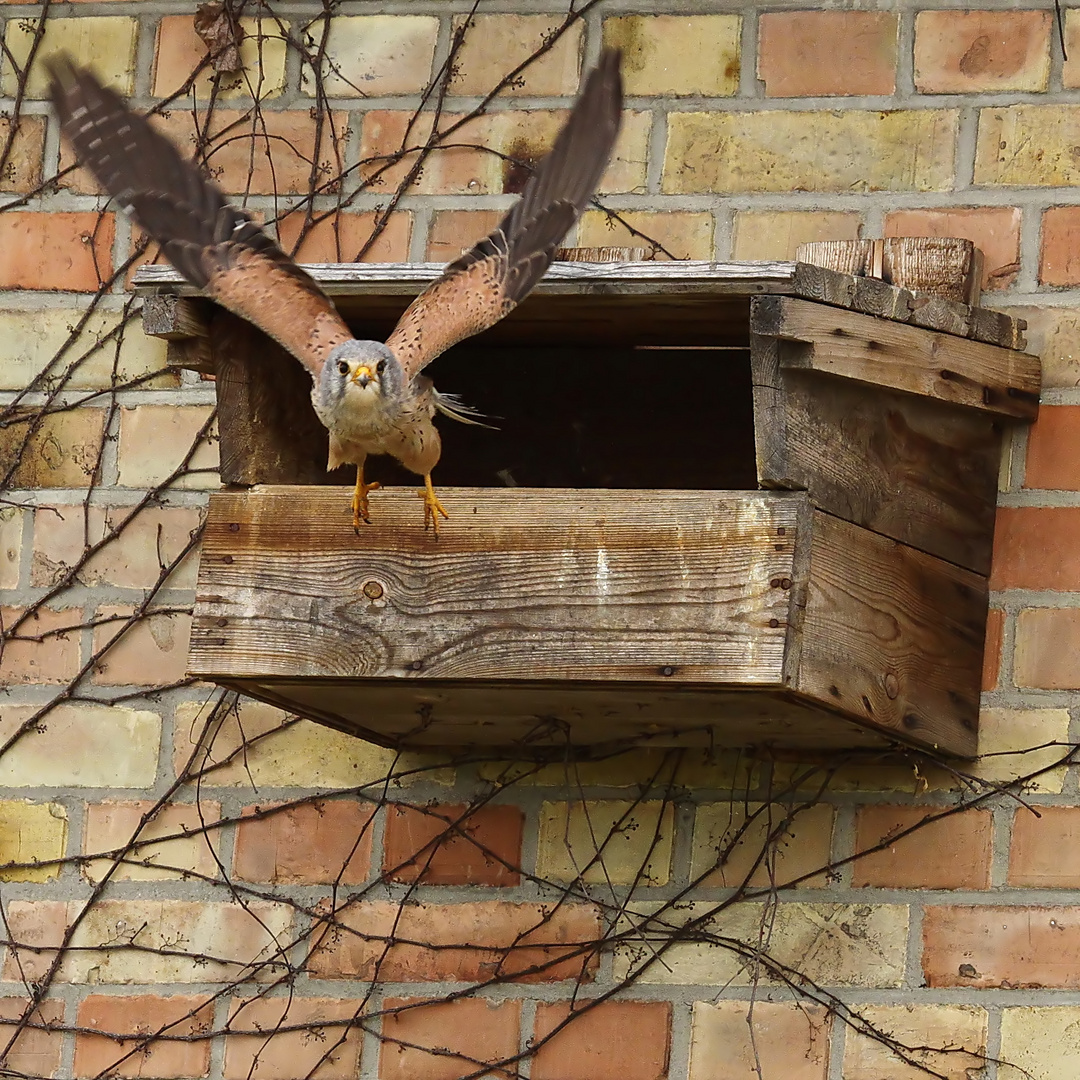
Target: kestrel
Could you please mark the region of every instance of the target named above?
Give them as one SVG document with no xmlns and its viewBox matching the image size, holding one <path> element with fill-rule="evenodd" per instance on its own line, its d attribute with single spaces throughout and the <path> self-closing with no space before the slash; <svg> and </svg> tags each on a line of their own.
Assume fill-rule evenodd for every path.
<svg viewBox="0 0 1080 1080">
<path fill-rule="evenodd" d="M 438 537 L 438 518 L 448 516 L 435 494 L 430 474 L 440 458 L 441 441 L 433 421 L 436 411 L 469 423 L 469 411 L 436 389 L 422 370 L 449 347 L 497 323 L 528 295 L 546 270 L 557 247 L 593 195 L 610 158 L 621 120 L 622 94 L 619 51 L 605 49 L 548 154 L 529 179 L 519 199 L 495 230 L 447 267 L 441 276 L 410 304 L 385 343 L 355 339 L 328 296 L 244 211 L 228 204 L 222 192 L 114 92 L 66 59 L 51 61 L 51 99 L 67 139 L 100 184 L 149 236 L 188 282 L 280 343 L 311 373 L 313 408 L 330 433 L 328 469 L 350 462 L 357 466 L 352 524 L 368 521 L 368 494 L 380 485 L 364 481 L 364 465 L 369 454 L 389 454 L 423 479 L 424 520 Z"/>
</svg>

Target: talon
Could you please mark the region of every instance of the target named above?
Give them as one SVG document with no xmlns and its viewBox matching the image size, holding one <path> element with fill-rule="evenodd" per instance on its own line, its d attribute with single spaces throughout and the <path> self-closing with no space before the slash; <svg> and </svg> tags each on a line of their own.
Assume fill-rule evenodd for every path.
<svg viewBox="0 0 1080 1080">
<path fill-rule="evenodd" d="M 424 526 L 426 531 L 429 526 L 433 529 L 436 541 L 439 535 L 438 522 L 438 515 L 441 514 L 443 518 L 448 518 L 448 513 L 442 505 L 435 494 L 430 474 L 425 475 L 425 488 L 417 491 L 417 496 L 424 501 Z"/>
<path fill-rule="evenodd" d="M 361 520 L 370 525 L 368 498 L 368 493 L 381 487 L 381 482 L 365 483 L 363 477 L 363 465 L 357 465 L 357 478 L 353 501 L 353 529 L 359 534 Z"/>
</svg>

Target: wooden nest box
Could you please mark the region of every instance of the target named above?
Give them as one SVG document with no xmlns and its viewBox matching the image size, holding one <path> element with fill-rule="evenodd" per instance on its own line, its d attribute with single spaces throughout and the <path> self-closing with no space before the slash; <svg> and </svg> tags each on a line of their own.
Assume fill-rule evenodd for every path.
<svg viewBox="0 0 1080 1080">
<path fill-rule="evenodd" d="M 351 525 L 351 472 L 326 475 L 326 433 L 310 410 L 308 374 L 257 330 L 194 296 L 169 269 L 144 266 L 137 275 L 147 331 L 171 338 L 173 361 L 217 376 L 223 491 L 211 494 L 190 652 L 190 673 L 385 745 L 502 748 L 538 754 L 628 744 L 845 749 L 903 742 L 962 756 L 975 753 L 989 571 L 1002 440 L 1012 423 L 1034 419 L 1041 385 L 1038 360 L 1023 351 L 1022 322 L 939 295 L 919 294 L 871 276 L 865 264 L 849 275 L 805 263 L 556 263 L 531 297 L 497 327 L 448 351 L 432 368 L 437 384 L 491 417 L 498 430 L 441 422 L 445 450 L 434 480 L 450 515 L 437 542 L 424 529 L 416 479 L 385 459 L 376 478 L 395 485 L 371 496 L 372 523 L 356 535 Z M 438 274 L 434 265 L 345 265 L 310 267 L 358 336 L 383 340 L 411 298 Z"/>
</svg>

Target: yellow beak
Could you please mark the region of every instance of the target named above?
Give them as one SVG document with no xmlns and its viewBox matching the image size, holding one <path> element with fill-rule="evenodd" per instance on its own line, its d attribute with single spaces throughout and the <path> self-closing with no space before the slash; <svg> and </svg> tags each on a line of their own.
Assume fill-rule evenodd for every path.
<svg viewBox="0 0 1080 1080">
<path fill-rule="evenodd" d="M 357 383 L 362 387 L 366 387 L 373 379 L 371 370 L 368 366 L 362 365 L 357 367 L 350 380 Z"/>
</svg>

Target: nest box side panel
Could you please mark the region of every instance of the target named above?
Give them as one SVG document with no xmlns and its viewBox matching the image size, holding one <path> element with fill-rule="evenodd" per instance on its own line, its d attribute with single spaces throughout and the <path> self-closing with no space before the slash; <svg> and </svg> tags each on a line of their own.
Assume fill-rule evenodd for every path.
<svg viewBox="0 0 1080 1080">
<path fill-rule="evenodd" d="M 972 756 L 976 751 L 981 671 L 988 597 L 987 581 L 983 577 L 878 534 L 820 512 L 814 513 L 812 554 L 795 689 L 817 703 L 839 709 L 852 718 L 894 734 L 899 740 L 915 742 L 959 756 Z"/>
<path fill-rule="evenodd" d="M 318 677 L 371 679 L 606 680 L 679 684 L 782 685 L 795 546 L 807 511 L 805 496 L 764 492 L 572 491 L 553 489 L 440 489 L 450 517 L 437 542 L 421 528 L 419 503 L 412 489 L 386 489 L 371 500 L 372 524 L 357 535 L 351 527 L 351 493 L 344 489 L 272 487 L 212 496 L 202 555 L 191 654 L 191 671 L 212 678 Z"/>
</svg>

